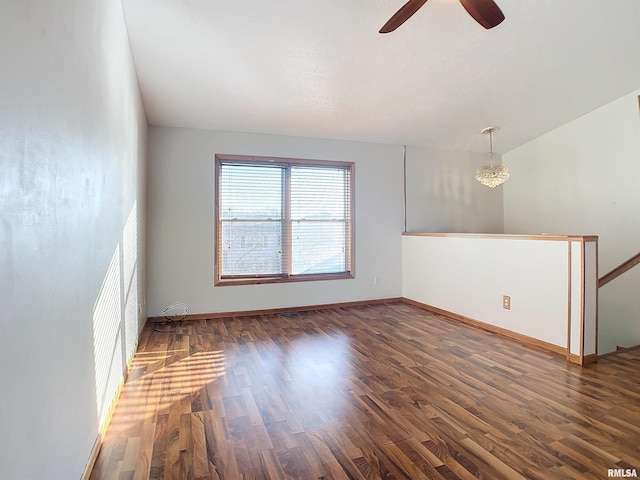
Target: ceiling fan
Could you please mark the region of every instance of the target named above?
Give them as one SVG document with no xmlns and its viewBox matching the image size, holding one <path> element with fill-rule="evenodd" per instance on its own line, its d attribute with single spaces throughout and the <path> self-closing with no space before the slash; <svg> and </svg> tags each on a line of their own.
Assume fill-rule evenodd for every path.
<svg viewBox="0 0 640 480">
<path fill-rule="evenodd" d="M 505 18 L 503 13 L 493 0 L 459 0 L 468 13 L 481 25 L 487 29 L 493 28 L 502 22 Z M 385 24 L 378 33 L 388 33 L 393 31 L 403 24 L 423 6 L 427 0 L 409 0 L 406 4 L 401 7 Z"/>
</svg>

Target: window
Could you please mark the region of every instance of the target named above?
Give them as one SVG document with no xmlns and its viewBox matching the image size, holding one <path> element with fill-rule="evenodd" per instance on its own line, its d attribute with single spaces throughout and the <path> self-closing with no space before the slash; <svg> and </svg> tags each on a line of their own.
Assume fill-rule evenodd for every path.
<svg viewBox="0 0 640 480">
<path fill-rule="evenodd" d="M 216 155 L 216 234 L 215 285 L 312 280 L 353 277 L 353 211 L 354 163 L 222 155 Z"/>
</svg>

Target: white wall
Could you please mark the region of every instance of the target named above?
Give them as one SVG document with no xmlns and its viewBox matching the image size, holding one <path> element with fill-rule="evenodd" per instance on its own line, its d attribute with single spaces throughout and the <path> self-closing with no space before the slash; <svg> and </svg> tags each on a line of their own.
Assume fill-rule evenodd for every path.
<svg viewBox="0 0 640 480">
<path fill-rule="evenodd" d="M 508 330 L 558 346 L 566 347 L 568 322 L 568 249 L 566 241 L 490 238 L 439 237 L 427 236 L 403 236 L 403 296 L 409 299 Z M 503 294 L 511 297 L 511 309 L 507 310 L 502 307 Z"/>
<path fill-rule="evenodd" d="M 66 0 L 48 1 L 3 0 L 0 18 L 0 229 L 0 339 L 0 478 L 7 480 L 79 479 L 98 434 L 98 426 L 113 395 L 124 364 L 133 350 L 145 312 L 137 313 L 144 286 L 144 198 L 146 126 L 119 2 L 110 0 Z"/>
<path fill-rule="evenodd" d="M 575 355 L 573 360 L 580 363 L 582 356 L 596 355 L 595 345 L 597 317 L 595 309 L 597 294 L 595 265 L 596 261 L 596 238 L 572 238 L 556 236 L 537 236 L 429 234 L 405 234 L 403 238 L 403 297 L 448 312 L 494 327 L 546 342 L 551 350 Z M 510 309 L 503 308 L 503 296 L 510 297 Z"/>
<path fill-rule="evenodd" d="M 148 294 L 149 316 L 157 315 L 170 303 L 178 300 L 187 304 L 191 313 L 210 313 L 324 304 L 401 296 L 401 235 L 403 227 L 403 172 L 402 147 L 327 140 L 161 127 L 151 127 L 149 131 L 149 271 Z M 355 162 L 356 242 L 354 279 L 237 286 L 214 286 L 214 157 L 215 153 L 349 161 Z M 373 276 L 380 276 L 380 285 L 374 287 Z"/>
<path fill-rule="evenodd" d="M 639 89 L 504 155 L 503 162 L 511 169 L 511 177 L 504 187 L 505 233 L 528 233 L 593 234 L 599 236 L 599 268 L 601 276 L 640 250 L 640 224 L 638 217 L 640 210 L 640 119 L 638 105 Z M 637 294 L 640 283 L 640 266 L 600 289 L 599 296 L 599 354 L 615 350 L 616 345 L 628 346 L 640 344 L 640 298 Z"/>
<path fill-rule="evenodd" d="M 503 233 L 503 195 L 501 186 L 492 189 L 482 185 L 475 179 L 475 172 L 478 167 L 487 163 L 486 155 L 479 153 L 459 152 L 413 147 L 407 147 L 407 232 Z M 500 162 L 499 156 L 495 159 Z"/>
</svg>

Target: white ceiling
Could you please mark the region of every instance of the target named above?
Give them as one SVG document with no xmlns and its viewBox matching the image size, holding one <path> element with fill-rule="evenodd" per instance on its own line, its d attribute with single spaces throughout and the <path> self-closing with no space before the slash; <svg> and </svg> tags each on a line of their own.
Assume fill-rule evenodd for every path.
<svg viewBox="0 0 640 480">
<path fill-rule="evenodd" d="M 122 0 L 132 51 L 150 124 L 347 140 L 486 152 L 488 141 L 479 131 L 492 124 L 502 127 L 495 139 L 495 150 L 503 153 L 640 87 L 640 0 L 496 0 L 507 19 L 494 29 L 485 30 L 472 19 L 457 0 L 430 0 L 397 31 L 382 36 L 377 31 L 406 0 Z"/>
</svg>

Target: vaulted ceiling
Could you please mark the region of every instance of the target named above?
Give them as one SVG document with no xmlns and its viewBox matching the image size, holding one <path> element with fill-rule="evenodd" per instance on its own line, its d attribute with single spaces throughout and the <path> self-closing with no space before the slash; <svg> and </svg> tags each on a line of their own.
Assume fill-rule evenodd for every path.
<svg viewBox="0 0 640 480">
<path fill-rule="evenodd" d="M 488 125 L 501 126 L 495 150 L 505 152 L 640 87 L 640 0 L 496 0 L 507 19 L 489 31 L 478 25 L 457 0 L 430 0 L 409 20 L 393 33 L 382 35 L 377 31 L 406 0 L 122 0 L 130 42 L 148 119 L 150 124 L 419 146 L 453 150 L 486 151 L 487 139 L 479 132 Z"/>
</svg>

